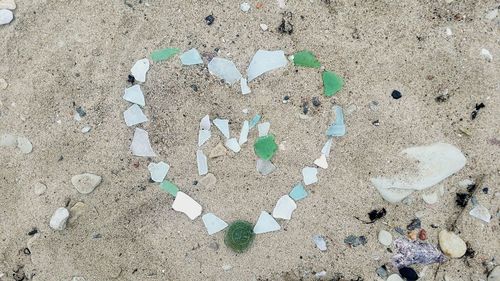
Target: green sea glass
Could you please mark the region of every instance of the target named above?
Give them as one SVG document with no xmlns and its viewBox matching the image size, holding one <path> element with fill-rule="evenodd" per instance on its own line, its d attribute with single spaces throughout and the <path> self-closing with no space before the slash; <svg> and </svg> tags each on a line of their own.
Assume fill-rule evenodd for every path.
<svg viewBox="0 0 500 281">
<path fill-rule="evenodd" d="M 166 60 L 172 57 L 181 51 L 177 48 L 167 48 L 165 49 L 157 50 L 151 53 L 151 58 L 154 62 L 158 62 L 164 60 Z"/>
<path fill-rule="evenodd" d="M 313 53 L 307 50 L 303 50 L 305 51 L 301 51 L 294 54 L 294 58 L 293 59 L 294 65 L 299 66 L 313 68 L 319 68 L 321 65 L 319 61 L 318 61 Z"/>
<path fill-rule="evenodd" d="M 342 89 L 344 82 L 342 78 L 333 72 L 325 70 L 322 75 L 324 88 L 324 92 L 325 96 L 330 97 Z"/>
<path fill-rule="evenodd" d="M 277 150 L 277 144 L 276 144 L 274 135 L 270 134 L 265 136 L 261 137 L 258 138 L 254 145 L 254 149 L 255 153 L 260 159 L 267 160 L 271 160 Z"/>
<path fill-rule="evenodd" d="M 229 227 L 225 235 L 224 241 L 225 245 L 234 251 L 238 253 L 243 253 L 252 245 L 255 235 L 253 231 L 253 225 L 246 221 L 239 220 L 232 223 Z"/>
<path fill-rule="evenodd" d="M 160 184 L 160 188 L 164 191 L 168 192 L 170 194 L 175 197 L 177 194 L 179 190 L 179 189 L 176 185 L 171 182 L 167 180 L 165 180 Z"/>
</svg>

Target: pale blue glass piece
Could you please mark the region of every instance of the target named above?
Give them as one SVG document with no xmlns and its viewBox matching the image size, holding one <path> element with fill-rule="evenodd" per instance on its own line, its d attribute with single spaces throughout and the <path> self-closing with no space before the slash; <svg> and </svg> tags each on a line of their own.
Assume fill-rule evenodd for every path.
<svg viewBox="0 0 500 281">
<path fill-rule="evenodd" d="M 183 53 L 180 57 L 181 61 L 183 65 L 190 65 L 203 64 L 203 61 L 197 49 L 193 48 Z"/>
<path fill-rule="evenodd" d="M 286 66 L 288 62 L 284 54 L 284 51 L 279 50 L 275 51 L 258 50 L 252 59 L 247 69 L 248 81 L 249 82 L 253 80 L 259 76 L 267 72 Z"/>
<path fill-rule="evenodd" d="M 223 80 L 230 85 L 232 85 L 236 82 L 240 81 L 242 77 L 241 73 L 237 69 L 235 64 L 231 61 L 223 58 L 215 57 L 209 62 L 208 67 L 210 74 L 214 75 Z"/>
<path fill-rule="evenodd" d="M 344 117 L 342 108 L 339 106 L 334 106 L 335 110 L 335 122 L 328 128 L 327 133 L 326 131 L 327 136 L 331 136 L 339 137 L 344 136 L 346 132 L 346 128 L 344 122 Z"/>
<path fill-rule="evenodd" d="M 226 228 L 228 225 L 227 223 L 212 213 L 208 213 L 204 215 L 201 217 L 209 235 L 215 234 L 216 233 Z"/>
<path fill-rule="evenodd" d="M 260 234 L 275 231 L 280 230 L 280 226 L 272 216 L 268 213 L 264 211 L 262 211 L 255 225 L 253 230 L 255 234 Z"/>
<path fill-rule="evenodd" d="M 250 128 L 252 128 L 256 126 L 259 121 L 260 121 L 261 117 L 259 114 L 256 114 L 252 119 L 250 122 Z"/>
<path fill-rule="evenodd" d="M 289 194 L 289 195 L 293 200 L 298 201 L 307 197 L 308 195 L 308 194 L 303 185 L 301 184 L 303 183 L 299 183 L 295 185 Z"/>
</svg>

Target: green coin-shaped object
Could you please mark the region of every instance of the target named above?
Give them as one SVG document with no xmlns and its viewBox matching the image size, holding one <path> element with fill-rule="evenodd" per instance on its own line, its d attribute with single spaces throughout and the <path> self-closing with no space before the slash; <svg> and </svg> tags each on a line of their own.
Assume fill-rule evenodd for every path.
<svg viewBox="0 0 500 281">
<path fill-rule="evenodd" d="M 231 248 L 234 252 L 240 253 L 245 252 L 251 245 L 254 239 L 255 235 L 253 231 L 253 225 L 246 221 L 239 220 L 232 223 L 229 227 L 225 235 L 224 241 L 227 247 Z"/>
</svg>

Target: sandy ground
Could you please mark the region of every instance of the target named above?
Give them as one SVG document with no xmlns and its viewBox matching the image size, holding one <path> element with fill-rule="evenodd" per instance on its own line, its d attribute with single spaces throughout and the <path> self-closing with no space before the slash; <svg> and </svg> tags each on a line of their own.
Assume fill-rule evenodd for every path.
<svg viewBox="0 0 500 281">
<path fill-rule="evenodd" d="M 0 76 L 10 84 L 6 90 L 0 90 L 0 132 L 27 136 L 35 146 L 31 154 L 22 154 L 17 149 L 0 148 L 0 276 L 0 280 L 15 280 L 12 274 L 24 272 L 26 280 L 71 280 L 74 275 L 90 280 L 312 280 L 315 272 L 326 271 L 328 280 L 341 275 L 348 280 L 376 280 L 375 268 L 389 261 L 391 254 L 377 242 L 378 230 L 407 225 L 417 211 L 423 211 L 422 224 L 435 244 L 439 230 L 448 228 L 461 210 L 454 202 L 459 180 L 485 175 L 484 186 L 489 187 L 488 194 L 478 193 L 478 200 L 493 213 L 493 221 L 486 225 L 466 214 L 457 224 L 458 233 L 476 252 L 474 259 L 453 259 L 440 266 L 414 267 L 425 274 L 422 280 L 442 280 L 445 274 L 452 280 L 486 280 L 487 265 L 500 254 L 498 210 L 499 192 L 500 41 L 499 20 L 485 20 L 485 13 L 500 4 L 495 1 L 365 1 L 288 1 L 286 9 L 280 9 L 275 1 L 265 1 L 259 10 L 251 0 L 252 10 L 246 14 L 241 12 L 237 1 L 76 1 L 36 0 L 19 2 L 12 24 L 0 27 Z M 323 134 L 332 117 L 330 109 L 333 102 L 346 108 L 347 135 L 334 143 L 329 169 L 321 173 L 311 195 L 300 203 L 291 221 L 282 223 L 284 231 L 260 235 L 247 253 L 236 255 L 224 246 L 222 232 L 209 237 L 200 219 L 192 221 L 171 209 L 172 198 L 148 180 L 148 159 L 133 157 L 129 150 L 133 129 L 126 126 L 121 115 L 128 105 L 121 98 L 130 67 L 137 60 L 162 47 L 197 48 L 203 53 L 212 53 L 218 47 L 220 56 L 231 58 L 243 71 L 257 49 L 281 49 L 290 54 L 306 48 L 314 52 L 325 66 L 345 77 L 346 86 L 335 98 L 323 98 L 319 70 L 287 68 L 270 73 L 251 84 L 253 93 L 242 98 L 238 86 L 228 87 L 209 74 L 206 67 L 181 67 L 178 58 L 152 66 L 144 89 L 150 122 L 143 126 L 150 134 L 155 150 L 171 167 L 168 177 L 209 210 L 228 221 L 243 219 L 255 222 L 261 210 L 271 211 L 277 199 L 299 180 L 302 167 L 316 159 L 325 140 Z M 447 192 L 440 202 L 430 207 L 417 194 L 409 204 L 388 204 L 369 183 L 370 176 L 390 174 L 401 169 L 395 156 L 403 148 L 440 141 L 455 144 L 468 158 L 466 167 L 443 183 Z M 195 158 L 198 122 L 206 114 L 231 119 L 231 131 L 238 135 L 242 122 L 257 113 L 262 114 L 283 147 L 274 160 L 279 170 L 265 178 L 255 172 L 255 157 L 251 147 L 257 132 L 251 133 L 251 142 L 239 152 L 208 162 L 218 181 L 215 187 L 207 188 L 192 184 L 198 179 Z M 48 222 L 55 209 L 81 201 L 87 205 L 86 212 L 62 232 L 50 230 Z M 103 176 L 103 183 L 90 195 L 79 194 L 69 181 L 73 175 L 89 171 Z M 365 217 L 371 209 L 385 207 L 388 216 L 374 224 L 363 224 L 353 216 Z M 280 34 L 277 30 L 285 10 L 293 13 L 293 34 Z M 342 240 L 349 234 L 366 235 L 367 245 L 350 249 Z M 317 233 L 328 237 L 328 252 L 319 252 L 310 238 Z M 469 118 L 474 106 L 482 101 L 486 105 L 475 120 Z M 88 114 L 78 123 L 73 118 L 77 106 L 83 107 Z M 38 181 L 47 185 L 47 191 L 39 197 L 32 189 Z M 448 88 L 451 97 L 447 102 L 437 103 L 434 98 Z M 493 53 L 493 62 L 487 62 L 479 55 L 482 47 Z M 300 118 L 303 101 L 309 101 L 309 119 Z M 212 26 L 206 26 L 204 18 L 211 13 L 217 18 Z M 399 89 L 404 97 L 395 101 L 390 94 L 393 89 Z M 319 97 L 322 105 L 315 109 L 310 98 Z M 370 100 L 380 103 L 377 111 L 369 109 Z M 87 124 L 93 127 L 87 135 L 79 131 Z M 220 137 L 211 138 L 208 147 L 215 147 Z M 259 23 L 269 24 L 269 32 L 261 31 Z M 281 103 L 284 95 L 290 95 L 290 103 Z M 26 234 L 35 228 L 40 232 L 32 237 Z M 444 32 L 448 26 L 454 35 L 450 36 Z M 470 137 L 459 131 L 468 129 Z M 377 119 L 381 126 L 371 125 Z"/>
</svg>

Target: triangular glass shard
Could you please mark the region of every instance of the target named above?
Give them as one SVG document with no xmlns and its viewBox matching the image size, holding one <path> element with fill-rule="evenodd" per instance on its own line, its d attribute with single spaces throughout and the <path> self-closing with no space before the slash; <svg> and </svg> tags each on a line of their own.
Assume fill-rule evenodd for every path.
<svg viewBox="0 0 500 281">
<path fill-rule="evenodd" d="M 201 213 L 202 211 L 202 206 L 189 196 L 183 192 L 179 191 L 177 193 L 174 201 L 172 207 L 175 211 L 177 211 L 181 212 L 185 214 L 192 220 L 196 219 Z"/>
<path fill-rule="evenodd" d="M 344 136 L 346 132 L 346 128 L 344 122 L 344 117 L 342 108 L 339 106 L 334 106 L 335 114 L 335 122 L 328 128 L 327 133 L 326 131 L 327 136 L 332 137 L 332 136 L 339 137 Z"/>
<path fill-rule="evenodd" d="M 198 150 L 196 154 L 197 158 L 197 160 L 198 172 L 200 176 L 208 173 L 208 167 L 207 158 L 204 154 L 202 150 Z"/>
<path fill-rule="evenodd" d="M 162 161 L 162 162 L 157 163 L 153 163 L 153 162 L 148 165 L 148 169 L 150 172 L 151 178 L 153 181 L 161 183 L 163 181 L 167 174 L 170 167 L 168 164 Z"/>
<path fill-rule="evenodd" d="M 287 219 L 285 220 L 290 220 L 293 212 L 297 207 L 297 206 L 294 200 L 287 195 L 283 195 L 278 201 L 274 209 L 273 210 L 272 216 L 276 218 Z"/>
<path fill-rule="evenodd" d="M 239 144 L 237 139 L 235 138 L 230 138 L 232 139 L 227 139 L 225 145 L 226 147 L 236 153 L 238 153 L 241 149 L 240 145 Z"/>
<path fill-rule="evenodd" d="M 306 50 L 295 53 L 294 56 L 293 61 L 295 66 L 299 66 L 313 68 L 319 68 L 321 65 L 313 53 L 307 50 Z"/>
<path fill-rule="evenodd" d="M 295 185 L 289 194 L 289 195 L 293 200 L 298 201 L 307 197 L 308 195 L 308 194 L 304 187 L 301 183 L 299 183 Z"/>
<path fill-rule="evenodd" d="M 344 82 L 341 77 L 334 73 L 335 72 L 327 71 L 325 70 L 322 75 L 323 80 L 324 92 L 325 96 L 330 97 L 342 89 Z"/>
<path fill-rule="evenodd" d="M 276 166 L 270 161 L 268 160 L 264 160 L 259 158 L 258 160 L 257 158 L 256 167 L 257 171 L 262 175 L 266 176 L 266 175 L 270 174 L 276 170 Z"/>
<path fill-rule="evenodd" d="M 325 155 L 323 153 L 319 158 L 314 161 L 314 164 L 323 169 L 327 169 L 328 167 L 328 163 Z"/>
<path fill-rule="evenodd" d="M 157 62 L 169 59 L 181 51 L 177 48 L 164 48 L 166 49 L 157 50 L 151 53 L 151 59 L 154 61 L 152 62 Z"/>
<path fill-rule="evenodd" d="M 212 213 L 207 213 L 202 216 L 202 219 L 205 226 L 209 235 L 211 235 L 216 233 L 226 228 L 228 225 L 227 223 Z"/>
<path fill-rule="evenodd" d="M 151 147 L 151 146 L 148 133 L 144 130 L 139 128 L 135 128 L 133 139 L 131 145 L 131 150 L 133 155 L 137 156 L 148 157 L 152 157 L 156 156 Z"/>
<path fill-rule="evenodd" d="M 135 85 L 133 86 L 125 89 L 123 99 L 130 102 L 137 104 L 144 107 L 145 105 L 145 101 L 143 93 L 140 87 L 140 85 Z"/>
<path fill-rule="evenodd" d="M 242 77 L 241 73 L 238 70 L 233 62 L 229 60 L 217 57 L 215 57 L 209 62 L 208 67 L 210 73 L 223 80 L 230 85 L 234 84 L 234 83 L 239 81 Z"/>
<path fill-rule="evenodd" d="M 260 123 L 256 126 L 258 126 L 258 131 L 259 137 L 262 137 L 268 135 L 270 128 L 270 122 L 263 122 L 265 123 Z"/>
<path fill-rule="evenodd" d="M 211 131 L 205 130 L 199 130 L 198 141 L 198 145 L 199 147 L 206 143 L 210 138 L 211 136 Z"/>
<path fill-rule="evenodd" d="M 145 82 L 146 80 L 146 75 L 150 67 L 149 59 L 145 58 L 140 60 L 139 60 L 135 63 L 131 69 L 131 73 L 137 81 L 141 82 Z"/>
<path fill-rule="evenodd" d="M 303 181 L 305 185 L 308 185 L 316 183 L 318 181 L 317 176 L 318 171 L 317 168 L 308 167 L 304 167 L 302 171 L 303 177 Z"/>
<path fill-rule="evenodd" d="M 333 140 L 333 138 L 329 138 L 328 140 L 323 147 L 321 151 L 321 153 L 327 157 L 328 158 L 330 153 Z"/>
<path fill-rule="evenodd" d="M 327 249 L 327 245 L 325 239 L 322 235 L 314 235 L 313 237 L 313 241 L 314 241 L 317 247 L 320 251 L 326 251 Z"/>
<path fill-rule="evenodd" d="M 243 78 L 241 78 L 240 81 L 241 90 L 243 95 L 245 95 L 251 93 L 251 90 L 249 86 L 248 87 L 247 79 Z"/>
<path fill-rule="evenodd" d="M 254 227 L 253 232 L 256 234 L 260 234 L 279 230 L 282 228 L 281 227 L 272 216 L 268 213 L 264 211 L 262 211 Z"/>
<path fill-rule="evenodd" d="M 211 126 L 209 115 L 207 115 L 203 117 L 200 122 L 200 129 L 206 130 L 210 130 Z"/>
<path fill-rule="evenodd" d="M 488 223 L 491 221 L 491 216 L 488 209 L 481 205 L 476 205 L 469 213 L 471 216 Z"/>
<path fill-rule="evenodd" d="M 144 114 L 141 109 L 137 104 L 134 104 L 126 110 L 123 113 L 126 125 L 128 126 L 132 126 L 148 121 L 147 117 Z"/>
<path fill-rule="evenodd" d="M 280 68 L 286 66 L 288 62 L 285 56 L 283 51 L 280 50 L 274 51 L 258 50 L 252 59 L 247 70 L 248 82 L 252 81 L 259 76 L 269 71 Z"/>
<path fill-rule="evenodd" d="M 245 120 L 243 123 L 238 142 L 240 146 L 242 145 L 248 141 L 249 127 L 249 122 Z"/>
<path fill-rule="evenodd" d="M 183 65 L 190 65 L 203 64 L 203 61 L 197 49 L 193 48 L 181 54 L 180 58 Z"/>
<path fill-rule="evenodd" d="M 225 137 L 229 139 L 230 137 L 229 125 L 229 121 L 226 119 L 218 119 L 218 118 L 213 121 L 214 125 L 218 128 Z"/>
</svg>

